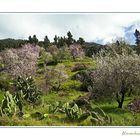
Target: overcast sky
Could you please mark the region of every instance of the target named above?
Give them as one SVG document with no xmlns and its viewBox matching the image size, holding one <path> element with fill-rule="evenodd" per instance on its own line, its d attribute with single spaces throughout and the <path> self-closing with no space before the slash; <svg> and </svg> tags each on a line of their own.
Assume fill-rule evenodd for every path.
<svg viewBox="0 0 140 140">
<path fill-rule="evenodd" d="M 50 39 L 52 41 L 55 35 L 55 34 L 59 36 L 65 36 L 68 30 L 69 31 L 73 34 L 74 39 L 78 39 L 78 37 L 82 37 L 87 41 L 92 41 L 104 44 L 113 40 L 119 37 L 122 37 L 129 41 L 132 45 L 135 41 L 134 35 L 133 35 L 136 28 L 140 30 L 140 14 L 138 13 L 120 13 L 113 14 L 109 13 L 99 14 L 92 13 L 92 14 L 49 14 L 41 14 L 37 13 L 29 14 L 22 13 L 16 14 L 10 13 L 12 14 L 0 14 L 0 39 L 7 38 L 16 38 L 27 39 L 29 35 L 32 35 L 36 34 L 39 39 L 42 40 L 46 34 Z"/>
</svg>

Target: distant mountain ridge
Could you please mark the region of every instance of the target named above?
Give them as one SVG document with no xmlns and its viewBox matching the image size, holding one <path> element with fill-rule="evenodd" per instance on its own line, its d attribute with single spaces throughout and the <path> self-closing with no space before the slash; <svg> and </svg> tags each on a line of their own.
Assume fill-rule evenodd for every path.
<svg viewBox="0 0 140 140">
<path fill-rule="evenodd" d="M 100 50 L 106 46 L 107 45 L 103 45 L 93 42 L 85 42 L 82 46 L 85 52 L 86 56 L 92 57 L 93 54 L 95 53 L 95 54 L 100 51 Z"/>
</svg>

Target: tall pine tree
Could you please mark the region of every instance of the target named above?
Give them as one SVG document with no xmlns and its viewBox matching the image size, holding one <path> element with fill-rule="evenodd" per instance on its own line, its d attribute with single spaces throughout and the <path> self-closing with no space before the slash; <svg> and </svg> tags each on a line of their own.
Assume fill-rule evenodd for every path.
<svg viewBox="0 0 140 140">
<path fill-rule="evenodd" d="M 72 43 L 73 45 L 73 36 L 70 31 L 67 33 L 68 38 L 67 39 L 67 44 L 69 47 Z"/>
<path fill-rule="evenodd" d="M 134 34 L 136 38 L 136 44 L 139 48 L 140 46 L 140 32 L 136 29 Z"/>
<path fill-rule="evenodd" d="M 47 49 L 47 48 L 50 44 L 50 41 L 47 35 L 46 35 L 44 39 L 44 48 Z"/>
</svg>

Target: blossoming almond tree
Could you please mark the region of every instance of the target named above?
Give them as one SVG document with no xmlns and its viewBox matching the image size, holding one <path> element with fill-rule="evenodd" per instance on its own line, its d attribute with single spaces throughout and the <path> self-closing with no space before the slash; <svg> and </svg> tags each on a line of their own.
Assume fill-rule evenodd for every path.
<svg viewBox="0 0 140 140">
<path fill-rule="evenodd" d="M 35 73 L 36 69 L 36 63 L 39 56 L 40 48 L 39 46 L 30 44 L 26 44 L 24 45 L 20 48 L 16 49 L 13 48 L 4 50 L 5 51 L 0 52 L 0 57 L 2 58 L 2 62 L 5 66 L 5 71 L 9 73 L 9 74 L 13 76 L 24 75 L 30 75 L 34 73 Z"/>
<path fill-rule="evenodd" d="M 120 55 L 116 54 L 115 57 L 109 57 L 107 56 L 103 57 L 101 56 L 97 58 L 97 67 L 92 76 L 91 74 L 91 78 L 93 83 L 93 89 L 94 93 L 100 96 L 108 97 L 112 99 L 115 98 L 118 103 L 118 107 L 121 108 L 122 108 L 125 97 L 128 90 L 136 88 L 140 86 L 140 56 L 134 53 L 135 54 L 128 55 L 124 54 Z"/>
</svg>

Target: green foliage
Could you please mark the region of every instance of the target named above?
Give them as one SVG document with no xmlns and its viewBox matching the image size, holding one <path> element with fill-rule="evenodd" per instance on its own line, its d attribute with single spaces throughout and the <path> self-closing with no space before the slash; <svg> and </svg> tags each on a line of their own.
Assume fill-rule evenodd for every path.
<svg viewBox="0 0 140 140">
<path fill-rule="evenodd" d="M 55 55 L 55 59 L 58 61 L 56 62 L 70 61 L 71 59 L 71 55 L 70 51 L 67 47 L 64 47 L 60 48 L 56 56 Z"/>
<path fill-rule="evenodd" d="M 54 45 L 57 45 L 58 41 L 58 38 L 55 34 L 54 41 Z"/>
<path fill-rule="evenodd" d="M 33 37 L 29 36 L 28 40 L 30 40 L 28 42 L 32 44 L 32 43 L 37 44 L 38 43 L 38 39 L 37 39 L 36 35 L 33 35 Z"/>
<path fill-rule="evenodd" d="M 97 57 L 100 56 L 98 57 L 102 56 L 105 56 L 114 57 L 118 55 L 125 55 L 123 54 L 128 55 L 134 54 L 133 53 L 133 47 L 132 49 L 131 45 L 128 44 L 125 40 L 121 39 L 118 41 L 117 39 L 117 41 L 110 44 L 109 44 L 100 50 L 98 53 L 94 54 L 93 53 L 93 58 L 97 56 Z"/>
<path fill-rule="evenodd" d="M 91 122 L 96 125 L 110 125 L 112 122 L 112 118 L 105 113 L 102 109 L 98 107 L 98 111 L 96 108 L 96 111 L 92 111 L 91 114 L 92 117 Z"/>
<path fill-rule="evenodd" d="M 93 69 L 88 69 L 86 70 L 82 70 L 76 73 L 73 77 L 73 79 L 79 80 L 82 84 L 81 85 L 80 89 L 83 91 L 88 91 L 88 87 L 91 86 L 92 86 L 92 81 L 91 77 Z"/>
<path fill-rule="evenodd" d="M 78 41 L 77 39 L 77 43 L 80 43 L 78 44 L 83 45 L 85 41 L 82 37 L 79 37 Z"/>
<path fill-rule="evenodd" d="M 64 112 L 63 109 L 63 103 L 60 101 L 53 104 L 50 104 L 48 110 L 49 108 L 49 113 L 63 112 Z"/>
<path fill-rule="evenodd" d="M 1 72 L 0 75 L 0 90 L 7 91 L 11 89 L 12 87 L 13 80 L 11 79 L 10 78 L 8 74 L 4 72 Z"/>
<path fill-rule="evenodd" d="M 12 97 L 14 96 L 7 91 L 4 96 L 4 99 L 2 100 L 1 111 L 1 115 L 2 115 L 11 116 L 9 117 L 13 116 L 16 112 L 16 106 L 15 97 Z"/>
<path fill-rule="evenodd" d="M 40 100 L 40 97 L 41 93 L 37 87 L 36 86 L 32 77 L 31 76 L 27 77 L 19 76 L 17 79 L 16 83 L 16 87 L 19 92 L 21 90 L 23 93 L 24 99 L 30 103 L 35 104 Z"/>
<path fill-rule="evenodd" d="M 136 39 L 136 44 L 139 48 L 140 44 L 140 32 L 136 29 L 134 34 Z"/>
<path fill-rule="evenodd" d="M 23 47 L 21 46 L 27 43 L 27 40 L 23 40 L 19 39 L 18 40 L 12 39 L 8 38 L 10 39 L 6 39 L 0 40 L 0 51 L 5 50 L 3 49 L 16 48 Z"/>
<path fill-rule="evenodd" d="M 93 43 L 89 43 L 85 42 L 82 46 L 82 47 L 84 50 L 86 56 L 91 57 L 92 57 L 93 54 L 95 54 L 99 53 L 101 49 L 105 47 L 105 46 L 99 44 Z"/>
<path fill-rule="evenodd" d="M 65 39 L 62 37 L 59 38 L 58 36 L 58 40 L 57 47 L 59 48 L 63 47 L 65 44 Z"/>
<path fill-rule="evenodd" d="M 10 80 L 0 79 L 0 89 L 3 90 L 7 91 L 9 89 L 10 85 Z"/>
<path fill-rule="evenodd" d="M 64 109 L 67 117 L 71 120 L 78 120 L 81 116 L 83 113 L 83 111 L 76 105 L 78 104 L 74 104 L 72 107 L 69 103 L 65 103 L 64 105 Z"/>
<path fill-rule="evenodd" d="M 73 72 L 84 70 L 88 69 L 87 68 L 87 65 L 82 63 L 79 63 L 75 64 L 75 65 L 72 71 Z"/>
<path fill-rule="evenodd" d="M 82 121 L 86 119 L 90 116 L 90 113 L 89 112 L 85 112 L 80 108 L 76 105 L 78 104 L 72 103 L 71 104 L 67 102 L 67 103 L 64 104 L 60 101 L 53 104 L 50 104 L 49 107 L 49 113 L 53 113 L 53 114 L 58 112 L 63 113 L 65 113 L 68 119 L 74 121 Z"/>
<path fill-rule="evenodd" d="M 69 80 L 62 84 L 61 89 L 64 91 L 68 92 L 72 90 L 79 90 L 80 88 L 81 82 L 76 80 L 73 80 L 69 79 Z"/>
<path fill-rule="evenodd" d="M 48 37 L 49 36 L 45 36 L 44 41 L 44 47 L 46 51 L 46 48 L 50 45 L 50 41 Z"/>
<path fill-rule="evenodd" d="M 0 72 L 4 70 L 5 66 L 4 64 L 0 63 Z"/>
<path fill-rule="evenodd" d="M 18 112 L 24 114 L 22 113 L 23 107 L 23 97 L 24 99 L 22 91 L 16 93 L 12 95 L 9 91 L 8 91 L 4 93 L 4 95 L 1 106 L 1 115 L 4 116 L 2 115 L 10 116 L 10 117 L 16 114 L 17 112 L 17 106 L 19 110 L 21 112 Z"/>
<path fill-rule="evenodd" d="M 36 120 L 41 120 L 45 117 L 44 116 L 43 114 L 39 112 L 34 112 L 36 113 L 32 113 L 31 116 L 33 118 L 38 119 Z"/>
<path fill-rule="evenodd" d="M 73 42 L 73 36 L 70 31 L 68 32 L 67 33 L 67 37 L 68 35 L 67 42 L 68 46 L 70 46 Z"/>
<path fill-rule="evenodd" d="M 17 105 L 21 113 L 23 111 L 24 101 L 24 95 L 21 89 L 19 92 L 18 90 L 17 94 L 16 92 L 14 96 L 16 105 Z"/>
<path fill-rule="evenodd" d="M 46 65 L 52 62 L 53 60 L 53 55 L 52 57 L 51 53 L 41 50 L 43 51 L 40 53 L 40 57 L 38 59 L 38 63 L 37 61 L 38 65 L 39 66 L 41 66 L 39 67 L 44 66 L 44 63 Z"/>
<path fill-rule="evenodd" d="M 68 78 L 68 77 L 65 71 L 65 66 L 63 64 L 59 64 L 53 68 L 52 68 L 47 69 L 46 67 L 46 77 L 45 75 L 46 81 L 46 86 L 50 88 L 51 89 L 56 89 L 54 90 L 59 91 L 62 85 Z"/>
</svg>

